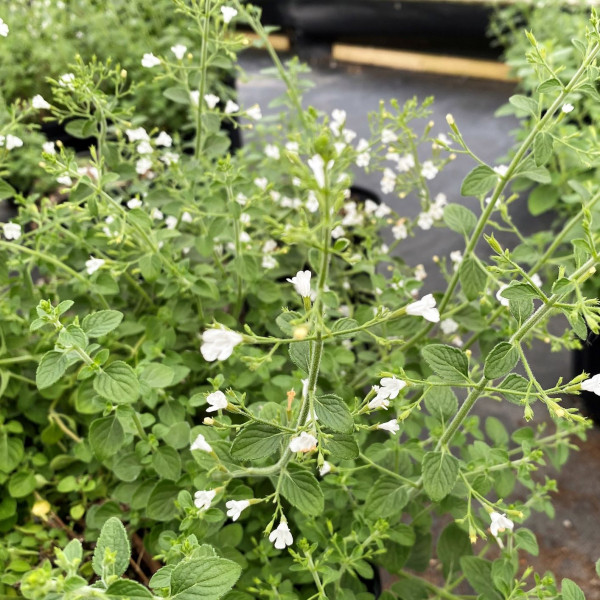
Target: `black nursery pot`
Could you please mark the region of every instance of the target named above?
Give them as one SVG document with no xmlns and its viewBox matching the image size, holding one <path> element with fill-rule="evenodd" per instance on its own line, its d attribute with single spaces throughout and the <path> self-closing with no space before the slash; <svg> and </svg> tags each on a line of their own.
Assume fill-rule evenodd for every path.
<svg viewBox="0 0 600 600">
<path fill-rule="evenodd" d="M 583 344 L 581 349 L 573 352 L 573 363 L 574 375 L 578 375 L 583 371 L 592 375 L 592 376 L 600 372 L 600 336 L 590 331 L 586 340 Z M 600 425 L 600 398 L 592 392 L 582 391 L 581 396 L 584 412 L 598 425 Z"/>
</svg>

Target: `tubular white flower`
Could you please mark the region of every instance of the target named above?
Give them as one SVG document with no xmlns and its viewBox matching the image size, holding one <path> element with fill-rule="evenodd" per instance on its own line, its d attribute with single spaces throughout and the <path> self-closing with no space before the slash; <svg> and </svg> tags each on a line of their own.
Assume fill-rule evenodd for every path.
<svg viewBox="0 0 600 600">
<path fill-rule="evenodd" d="M 139 159 L 136 163 L 136 171 L 139 175 L 143 175 L 147 173 L 151 169 L 152 165 L 152 160 L 148 158 L 144 157 Z"/>
<path fill-rule="evenodd" d="M 588 391 L 600 396 L 600 374 L 597 374 L 581 383 L 581 390 Z"/>
<path fill-rule="evenodd" d="M 149 141 L 142 141 L 136 146 L 136 151 L 140 154 L 144 155 L 145 154 L 152 154 L 154 151 L 154 149 Z"/>
<path fill-rule="evenodd" d="M 405 154 L 397 159 L 397 170 L 400 172 L 407 172 L 411 170 L 411 169 L 415 167 L 415 160 L 413 154 Z"/>
<path fill-rule="evenodd" d="M 70 87 L 73 82 L 75 79 L 75 77 L 73 73 L 66 73 L 62 75 L 61 75 L 58 80 L 59 85 L 63 87 Z"/>
<path fill-rule="evenodd" d="M 191 91 L 190 92 L 190 100 L 192 105 L 196 107 L 199 105 L 199 100 L 200 94 L 199 90 L 193 90 Z"/>
<path fill-rule="evenodd" d="M 432 294 L 428 294 L 417 301 L 410 304 L 406 307 L 406 314 L 413 316 L 420 316 L 431 322 L 435 323 L 439 322 L 440 318 L 439 312 L 436 306 L 436 302 Z"/>
<path fill-rule="evenodd" d="M 506 284 L 501 284 L 500 287 L 496 293 L 496 298 L 500 303 L 503 306 L 508 307 L 509 305 L 509 299 L 504 297 L 500 294 L 509 286 Z"/>
<path fill-rule="evenodd" d="M 408 238 L 408 231 L 406 226 L 404 220 L 400 219 L 392 228 L 392 232 L 394 239 L 398 240 L 402 240 Z"/>
<path fill-rule="evenodd" d="M 9 33 L 9 29 L 8 25 L 4 22 L 2 18 L 0 18 L 0 36 L 5 37 L 7 37 Z"/>
<path fill-rule="evenodd" d="M 212 501 L 216 495 L 216 490 L 200 490 L 195 492 L 194 497 L 194 503 L 197 508 L 201 510 L 206 510 L 210 508 Z"/>
<path fill-rule="evenodd" d="M 434 220 L 433 215 L 429 212 L 421 212 L 418 217 L 417 221 L 417 225 L 423 230 L 429 230 L 433 226 Z"/>
<path fill-rule="evenodd" d="M 289 282 L 293 284 L 297 293 L 304 298 L 311 298 L 311 271 L 307 270 L 305 271 L 298 271 L 295 277 L 285 279 Z"/>
<path fill-rule="evenodd" d="M 504 177 L 508 171 L 508 166 L 506 165 L 499 165 L 493 168 L 493 169 L 496 174 L 500 177 Z"/>
<path fill-rule="evenodd" d="M 156 146 L 160 146 L 170 148 L 172 145 L 172 138 L 167 132 L 163 131 L 162 130 L 156 138 L 155 141 Z"/>
<path fill-rule="evenodd" d="M 491 520 L 490 531 L 493 536 L 497 538 L 499 533 L 501 533 L 508 529 L 508 530 L 512 530 L 514 528 L 514 524 L 511 520 L 507 518 L 505 514 L 501 514 L 497 512 L 493 512 L 489 514 Z"/>
<path fill-rule="evenodd" d="M 320 154 L 316 154 L 307 161 L 308 165 L 311 169 L 313 173 L 315 179 L 319 188 L 324 188 L 325 184 L 325 163 L 323 158 Z"/>
<path fill-rule="evenodd" d="M 285 549 L 287 546 L 291 546 L 293 542 L 293 537 L 288 526 L 287 522 L 282 520 L 277 528 L 270 533 L 269 537 L 269 541 L 273 543 L 275 548 L 281 550 Z"/>
<path fill-rule="evenodd" d="M 143 127 L 139 127 L 135 129 L 126 129 L 125 132 L 128 138 L 129 142 L 144 141 L 149 141 L 149 135 Z"/>
<path fill-rule="evenodd" d="M 289 445 L 289 449 L 293 452 L 301 452 L 306 453 L 316 449 L 317 445 L 317 439 L 312 435 L 306 432 L 301 432 L 299 436 L 293 437 L 290 441 Z"/>
<path fill-rule="evenodd" d="M 21 225 L 11 222 L 2 224 L 4 237 L 8 240 L 17 240 L 21 237 L 22 231 Z"/>
<path fill-rule="evenodd" d="M 94 258 L 93 256 L 90 256 L 90 259 L 86 261 L 85 266 L 86 264 L 86 271 L 90 276 L 99 269 L 105 264 L 105 259 Z"/>
<path fill-rule="evenodd" d="M 323 477 L 328 474 L 331 470 L 331 465 L 328 461 L 324 461 L 322 466 L 319 469 L 319 473 L 321 477 Z"/>
<path fill-rule="evenodd" d="M 230 23 L 233 18 L 238 14 L 238 12 L 235 8 L 228 6 L 222 6 L 221 11 L 223 18 L 224 23 L 226 24 Z"/>
<path fill-rule="evenodd" d="M 70 176 L 65 174 L 61 176 L 57 177 L 56 181 L 60 184 L 66 186 L 70 186 L 73 184 L 72 180 Z"/>
<path fill-rule="evenodd" d="M 230 114 L 238 112 L 240 108 L 238 104 L 231 100 L 227 100 L 224 110 L 225 115 L 226 114 Z"/>
<path fill-rule="evenodd" d="M 7 134 L 5 140 L 5 146 L 7 150 L 11 150 L 15 148 L 22 147 L 23 143 L 22 139 L 17 136 L 11 134 Z"/>
<path fill-rule="evenodd" d="M 404 380 L 398 379 L 394 376 L 392 377 L 385 377 L 380 380 L 380 385 L 378 389 L 377 395 L 381 397 L 391 399 L 395 399 L 401 391 L 407 384 Z"/>
<path fill-rule="evenodd" d="M 190 451 L 199 450 L 210 453 L 213 452 L 213 449 L 202 434 L 198 434 L 194 441 L 192 443 L 190 447 Z"/>
<path fill-rule="evenodd" d="M 42 144 L 42 150 L 44 153 L 53 155 L 56 154 L 55 143 L 52 141 L 47 141 Z"/>
<path fill-rule="evenodd" d="M 211 110 L 215 108 L 220 101 L 219 97 L 213 94 L 204 94 L 204 99 L 207 105 Z"/>
<path fill-rule="evenodd" d="M 207 410 L 207 412 L 214 412 L 219 410 L 226 409 L 228 404 L 227 398 L 223 392 L 219 390 L 212 393 L 207 396 L 207 401 L 210 406 Z"/>
<path fill-rule="evenodd" d="M 433 180 L 437 175 L 439 171 L 432 161 L 425 161 L 422 165 L 421 174 L 425 179 L 429 180 Z"/>
<path fill-rule="evenodd" d="M 243 511 L 250 506 L 250 502 L 247 500 L 240 500 L 238 501 L 234 500 L 226 501 L 227 513 L 226 513 L 233 521 L 237 521 Z"/>
<path fill-rule="evenodd" d="M 160 64 L 160 59 L 156 57 L 153 53 L 145 53 L 143 56 L 141 63 L 143 67 L 148 68 L 152 68 Z"/>
<path fill-rule="evenodd" d="M 185 45 L 181 44 L 176 44 L 178 45 L 175 45 L 170 48 L 172 52 L 178 60 L 182 60 L 185 55 L 187 48 Z"/>
<path fill-rule="evenodd" d="M 382 143 L 386 145 L 391 144 L 397 141 L 398 139 L 397 135 L 391 130 L 389 129 L 383 129 L 381 133 L 381 139 Z"/>
<path fill-rule="evenodd" d="M 457 322 L 450 318 L 448 318 L 443 320 L 440 324 L 441 330 L 442 328 L 443 333 L 449 335 L 455 333 L 459 327 Z"/>
<path fill-rule="evenodd" d="M 243 341 L 243 337 L 236 332 L 219 327 L 207 330 L 203 333 L 202 338 L 203 342 L 200 349 L 202 355 L 206 361 L 211 362 L 217 360 L 225 360 L 229 358 L 233 352 L 234 348 Z"/>
<path fill-rule="evenodd" d="M 279 148 L 275 145 L 271 144 L 267 144 L 265 147 L 265 155 L 269 158 L 273 159 L 274 160 L 279 160 L 280 158 L 280 153 Z"/>
<path fill-rule="evenodd" d="M 38 94 L 33 97 L 32 102 L 32 107 L 36 109 L 50 109 L 51 105 L 39 94 Z"/>
<path fill-rule="evenodd" d="M 396 419 L 391 420 L 377 425 L 377 429 L 387 431 L 393 435 L 395 435 L 399 430 L 399 425 Z"/>
<path fill-rule="evenodd" d="M 373 389 L 378 393 L 368 404 L 368 408 L 372 410 L 378 409 L 382 409 L 387 410 L 390 404 L 389 399 L 385 395 L 379 396 L 380 386 L 373 386 Z"/>
<path fill-rule="evenodd" d="M 312 213 L 318 212 L 319 206 L 319 202 L 317 196 L 311 189 L 308 193 L 308 197 L 305 205 L 307 210 Z"/>
<path fill-rule="evenodd" d="M 562 110 L 563 113 L 567 114 L 573 111 L 574 110 L 574 106 L 572 105 L 573 104 L 567 103 L 563 105 Z"/>
<path fill-rule="evenodd" d="M 257 104 L 253 105 L 253 106 L 246 110 L 246 115 L 250 118 L 254 120 L 258 120 L 262 119 L 262 114 L 260 106 Z"/>
</svg>

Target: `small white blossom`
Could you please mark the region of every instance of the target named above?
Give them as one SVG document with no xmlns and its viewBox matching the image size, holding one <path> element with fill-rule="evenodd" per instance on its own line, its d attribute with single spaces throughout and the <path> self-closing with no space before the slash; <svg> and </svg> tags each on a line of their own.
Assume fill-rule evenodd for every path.
<svg viewBox="0 0 600 600">
<path fill-rule="evenodd" d="M 42 149 L 44 153 L 53 155 L 56 154 L 55 143 L 52 141 L 47 141 L 42 144 Z"/>
<path fill-rule="evenodd" d="M 73 73 L 66 73 L 62 75 L 61 75 L 58 80 L 59 85 L 63 87 L 70 87 L 70 83 L 71 85 L 75 79 L 75 77 Z"/>
<path fill-rule="evenodd" d="M 504 306 L 508 307 L 509 305 L 509 299 L 504 297 L 500 294 L 509 286 L 506 284 L 501 284 L 499 289 L 496 294 L 496 299 L 500 302 L 502 306 Z"/>
<path fill-rule="evenodd" d="M 5 140 L 5 146 L 7 150 L 11 150 L 15 148 L 22 147 L 23 143 L 22 139 L 17 136 L 11 134 L 7 134 Z"/>
<path fill-rule="evenodd" d="M 508 166 L 506 165 L 499 165 L 493 168 L 493 169 L 496 174 L 500 177 L 504 177 L 508 171 Z"/>
<path fill-rule="evenodd" d="M 450 253 L 450 259 L 454 266 L 454 270 L 456 270 L 462 261 L 463 259 L 463 255 L 461 251 L 460 250 L 456 250 L 451 252 Z"/>
<path fill-rule="evenodd" d="M 397 141 L 398 139 L 397 135 L 391 130 L 389 129 L 383 129 L 381 135 L 381 139 L 382 143 L 386 145 L 391 144 Z"/>
<path fill-rule="evenodd" d="M 313 173 L 315 179 L 319 188 L 325 188 L 325 163 L 323 158 L 320 154 L 316 154 L 307 161 L 308 165 L 311 169 Z"/>
<path fill-rule="evenodd" d="M 317 197 L 313 190 L 308 191 L 308 198 L 306 202 L 306 207 L 309 212 L 314 213 L 318 211 L 319 207 L 319 202 Z"/>
<path fill-rule="evenodd" d="M 572 104 L 568 103 L 567 103 L 562 106 L 562 112 L 566 114 L 567 114 L 573 111 L 574 110 L 574 106 Z"/>
<path fill-rule="evenodd" d="M 423 230 L 429 230 L 433 226 L 434 220 L 432 215 L 428 212 L 421 212 L 417 219 L 417 225 Z"/>
<path fill-rule="evenodd" d="M 32 102 L 32 107 L 39 110 L 44 109 L 49 109 L 52 107 L 51 106 L 42 96 L 38 94 L 33 97 Z"/>
<path fill-rule="evenodd" d="M 380 390 L 381 390 L 380 386 L 373 386 L 373 390 L 376 392 L 376 396 L 368 403 L 368 408 L 372 410 L 378 409 L 382 409 L 387 410 L 390 404 L 389 400 L 384 394 L 383 396 L 379 395 Z"/>
<path fill-rule="evenodd" d="M 385 194 L 393 193 L 396 183 L 396 176 L 394 172 L 388 168 L 384 168 L 383 176 L 380 182 L 381 191 Z"/>
<path fill-rule="evenodd" d="M 249 225 L 251 221 L 251 217 L 250 214 L 244 212 L 240 214 L 240 222 L 245 225 Z"/>
<path fill-rule="evenodd" d="M 72 180 L 70 176 L 65 174 L 60 176 L 56 179 L 59 184 L 66 186 L 70 186 L 73 184 Z"/>
<path fill-rule="evenodd" d="M 221 11 L 223 18 L 224 23 L 226 24 L 230 23 L 233 18 L 238 14 L 238 12 L 235 8 L 228 6 L 222 6 Z"/>
<path fill-rule="evenodd" d="M 361 168 L 365 168 L 369 165 L 371 157 L 368 151 L 369 146 L 369 142 L 365 139 L 360 139 L 358 143 L 356 148 L 357 156 L 356 161 L 356 165 Z"/>
<path fill-rule="evenodd" d="M 179 154 L 174 152 L 165 152 L 160 158 L 161 161 L 167 165 L 176 164 L 179 160 Z"/>
<path fill-rule="evenodd" d="M 191 91 L 190 92 L 190 99 L 192 106 L 198 107 L 199 103 L 200 94 L 199 90 L 193 90 Z"/>
<path fill-rule="evenodd" d="M 254 178 L 254 184 L 262 190 L 265 191 L 269 183 L 267 178 L 265 177 Z"/>
<path fill-rule="evenodd" d="M 171 230 L 175 229 L 178 223 L 178 221 L 177 217 L 170 215 L 165 219 L 166 228 Z"/>
<path fill-rule="evenodd" d="M 161 220 L 164 218 L 164 214 L 157 208 L 155 207 L 151 210 L 150 214 L 151 218 L 155 220 Z"/>
<path fill-rule="evenodd" d="M 532 283 L 533 282 L 538 288 L 540 287 L 544 284 L 543 283 L 539 274 L 536 273 L 531 276 Z"/>
<path fill-rule="evenodd" d="M 292 438 L 289 443 L 289 447 L 290 451 L 295 452 L 299 452 L 306 453 L 316 449 L 317 445 L 317 439 L 312 435 L 306 432 L 301 432 L 300 435 Z"/>
<path fill-rule="evenodd" d="M 149 141 L 142 141 L 136 146 L 136 151 L 140 154 L 144 155 L 145 154 L 151 154 L 155 151 Z"/>
<path fill-rule="evenodd" d="M 136 171 L 139 175 L 143 175 L 147 173 L 151 169 L 152 165 L 152 160 L 148 158 L 144 157 L 139 159 L 136 163 Z"/>
<path fill-rule="evenodd" d="M 350 144 L 355 138 L 357 134 L 355 131 L 348 129 L 343 129 L 342 134 L 343 138 L 346 143 L 346 144 Z"/>
<path fill-rule="evenodd" d="M 331 231 L 331 235 L 333 239 L 339 239 L 339 238 L 344 236 L 345 232 L 342 226 L 338 225 Z"/>
<path fill-rule="evenodd" d="M 381 219 L 386 217 L 391 214 L 392 210 L 386 203 L 382 202 L 381 205 L 380 203 L 374 213 L 374 216 Z"/>
<path fill-rule="evenodd" d="M 248 117 L 254 120 L 258 120 L 262 119 L 262 113 L 259 105 L 257 103 L 245 111 Z"/>
<path fill-rule="evenodd" d="M 436 302 L 432 294 L 428 294 L 417 301 L 410 304 L 406 307 L 406 314 L 413 316 L 421 316 L 430 322 L 437 323 L 440 319 L 439 311 L 436 307 Z"/>
<path fill-rule="evenodd" d="M 99 269 L 106 263 L 104 259 L 95 258 L 92 256 L 90 256 L 90 259 L 86 261 L 85 265 L 86 267 L 86 271 L 90 276 Z"/>
<path fill-rule="evenodd" d="M 193 218 L 191 214 L 189 212 L 185 211 L 184 211 L 181 216 L 181 221 L 187 223 L 191 223 L 193 222 Z"/>
<path fill-rule="evenodd" d="M 491 520 L 490 531 L 493 536 L 497 538 L 499 533 L 501 533 L 508 529 L 508 530 L 512 530 L 514 527 L 514 523 L 508 518 L 504 515 L 497 512 L 493 512 L 489 514 Z"/>
<path fill-rule="evenodd" d="M 204 99 L 207 105 L 211 110 L 215 108 L 220 101 L 219 97 L 213 94 L 204 94 Z"/>
<path fill-rule="evenodd" d="M 201 510 L 209 510 L 212 501 L 216 495 L 216 490 L 200 490 L 195 492 L 194 497 L 194 503 L 197 508 Z"/>
<path fill-rule="evenodd" d="M 221 328 L 213 328 L 205 331 L 202 336 L 203 342 L 201 346 L 201 353 L 206 361 L 211 362 L 218 360 L 222 361 L 228 359 L 231 355 L 235 347 L 243 341 L 243 337 L 236 332 Z"/>
<path fill-rule="evenodd" d="M 240 108 L 238 104 L 231 100 L 227 100 L 227 101 L 224 108 L 224 113 L 226 114 L 230 114 L 238 112 Z"/>
<path fill-rule="evenodd" d="M 387 431 L 394 435 L 399 431 L 399 425 L 396 419 L 391 420 L 377 425 L 377 429 Z"/>
<path fill-rule="evenodd" d="M 341 129 L 346 120 L 346 111 L 339 109 L 334 109 L 332 112 L 332 118 L 329 126 L 335 136 L 340 136 Z"/>
<path fill-rule="evenodd" d="M 156 146 L 160 146 L 170 148 L 172 145 L 172 138 L 167 132 L 163 131 L 162 130 L 156 138 L 155 141 Z"/>
<path fill-rule="evenodd" d="M 418 280 L 418 281 L 422 281 L 427 277 L 427 273 L 424 267 L 424 265 L 420 264 L 415 267 L 414 278 Z"/>
<path fill-rule="evenodd" d="M 8 25 L 4 22 L 2 18 L 0 18 L 0 36 L 4 37 L 8 37 L 9 29 Z"/>
<path fill-rule="evenodd" d="M 212 393 L 207 396 L 207 401 L 210 406 L 207 410 L 207 412 L 214 412 L 220 410 L 226 409 L 228 404 L 225 394 L 219 390 Z"/>
<path fill-rule="evenodd" d="M 22 231 L 21 225 L 11 222 L 2 224 L 4 237 L 8 240 L 17 240 L 21 237 Z"/>
<path fill-rule="evenodd" d="M 226 513 L 233 521 L 237 521 L 243 511 L 250 506 L 250 502 L 247 500 L 240 500 L 238 501 L 234 500 L 226 501 L 227 513 Z"/>
<path fill-rule="evenodd" d="M 405 154 L 397 159 L 397 170 L 402 173 L 403 172 L 407 172 L 411 170 L 411 169 L 415 167 L 415 160 L 413 154 Z"/>
<path fill-rule="evenodd" d="M 149 141 L 149 135 L 143 127 L 139 127 L 135 129 L 127 129 L 125 132 L 130 142 L 143 141 Z"/>
<path fill-rule="evenodd" d="M 141 63 L 143 67 L 148 68 L 152 68 L 160 64 L 160 59 L 156 57 L 153 53 L 145 53 L 143 56 Z"/>
<path fill-rule="evenodd" d="M 322 478 L 323 477 L 328 474 L 331 470 L 331 466 L 329 462 L 328 461 L 324 461 L 322 466 L 319 469 L 319 474 Z"/>
<path fill-rule="evenodd" d="M 269 537 L 269 541 L 274 544 L 275 549 L 284 550 L 287 546 L 291 546 L 293 542 L 293 537 L 286 522 L 282 520 L 277 528 L 270 533 Z"/>
<path fill-rule="evenodd" d="M 294 153 L 298 153 L 299 149 L 299 145 L 298 143 L 293 141 L 288 141 L 290 142 L 286 142 L 285 147 L 288 151 L 289 152 Z"/>
<path fill-rule="evenodd" d="M 175 45 L 170 48 L 172 52 L 178 60 L 182 60 L 185 55 L 187 48 L 185 45 L 181 44 L 176 44 L 178 45 Z"/>
<path fill-rule="evenodd" d="M 297 293 L 304 298 L 310 298 L 311 294 L 311 277 L 312 275 L 310 269 L 305 271 L 298 271 L 294 277 L 285 279 L 289 282 L 293 284 Z"/>
<path fill-rule="evenodd" d="M 450 318 L 448 318 L 441 321 L 440 326 L 444 334 L 449 335 L 455 333 L 458 329 L 458 323 Z"/>
<path fill-rule="evenodd" d="M 265 155 L 269 158 L 273 159 L 274 160 L 279 160 L 280 158 L 280 153 L 279 148 L 275 145 L 271 144 L 267 144 L 265 147 Z"/>
<path fill-rule="evenodd" d="M 600 374 L 597 374 L 581 383 L 581 389 L 585 391 L 591 392 L 595 394 L 600 396 Z"/>
<path fill-rule="evenodd" d="M 452 142 L 444 133 L 440 133 L 437 137 L 436 141 L 440 142 L 446 146 L 451 146 Z"/>
<path fill-rule="evenodd" d="M 385 377 L 380 380 L 380 384 L 377 391 L 377 396 L 388 399 L 395 399 L 401 391 L 407 384 L 404 380 L 398 379 L 394 376 L 392 377 Z"/>
<path fill-rule="evenodd" d="M 247 202 L 247 197 L 241 192 L 237 194 L 236 198 L 236 202 L 242 206 L 244 206 Z"/>
<path fill-rule="evenodd" d="M 403 219 L 400 219 L 392 228 L 392 234 L 395 240 L 399 240 L 406 239 L 408 235 L 408 231 Z"/>
<path fill-rule="evenodd" d="M 130 209 L 140 208 L 143 204 L 142 200 L 141 200 L 137 198 L 133 198 L 127 201 L 127 207 Z"/>
<path fill-rule="evenodd" d="M 263 255 L 261 263 L 262 268 L 269 270 L 277 267 L 279 265 L 278 264 L 277 260 L 273 257 L 269 255 Z"/>
<path fill-rule="evenodd" d="M 190 447 L 190 451 L 199 450 L 210 453 L 214 450 L 212 448 L 210 445 L 202 434 L 198 434 L 194 441 L 192 443 Z"/>
<path fill-rule="evenodd" d="M 435 178 L 439 171 L 432 161 L 425 161 L 422 165 L 421 174 L 424 178 L 428 180 L 432 180 Z"/>
<path fill-rule="evenodd" d="M 371 199 L 366 199 L 364 205 L 364 209 L 366 214 L 370 216 L 374 214 L 379 206 L 376 202 Z"/>
</svg>

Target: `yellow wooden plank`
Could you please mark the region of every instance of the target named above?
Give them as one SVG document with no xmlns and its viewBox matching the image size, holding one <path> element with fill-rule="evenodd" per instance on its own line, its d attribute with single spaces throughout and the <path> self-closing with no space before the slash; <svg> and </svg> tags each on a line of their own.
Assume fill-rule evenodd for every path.
<svg viewBox="0 0 600 600">
<path fill-rule="evenodd" d="M 404 70 L 446 75 L 459 76 L 506 81 L 516 81 L 511 77 L 508 65 L 499 62 L 429 54 L 341 44 L 334 44 L 332 50 L 332 58 L 338 61 L 384 67 L 400 70 Z"/>
<path fill-rule="evenodd" d="M 284 52 L 289 51 L 291 47 L 289 39 L 287 35 L 281 34 L 272 34 L 268 36 L 268 37 L 271 44 L 276 51 Z M 251 42 L 261 40 L 257 34 L 248 32 L 244 32 L 244 36 Z"/>
</svg>

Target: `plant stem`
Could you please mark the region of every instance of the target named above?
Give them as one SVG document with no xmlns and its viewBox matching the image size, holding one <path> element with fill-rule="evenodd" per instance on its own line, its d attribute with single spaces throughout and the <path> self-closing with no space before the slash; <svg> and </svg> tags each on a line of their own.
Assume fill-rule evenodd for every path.
<svg viewBox="0 0 600 600">
<path fill-rule="evenodd" d="M 201 32 L 202 38 L 201 42 L 200 63 L 200 82 L 198 102 L 196 117 L 196 127 L 195 156 L 196 160 L 199 160 L 203 145 L 203 126 L 202 121 L 204 109 L 204 98 L 206 91 L 207 67 L 208 36 L 209 24 L 210 0 L 204 0 L 204 18 L 202 23 Z"/>
</svg>

